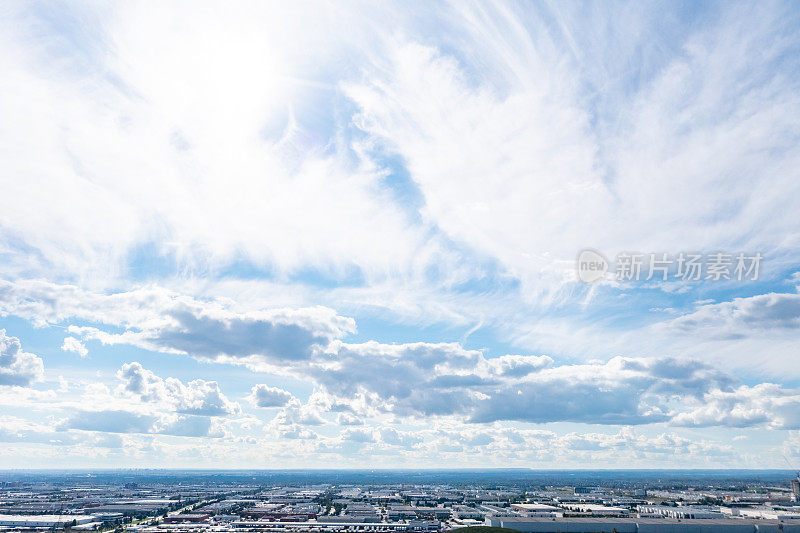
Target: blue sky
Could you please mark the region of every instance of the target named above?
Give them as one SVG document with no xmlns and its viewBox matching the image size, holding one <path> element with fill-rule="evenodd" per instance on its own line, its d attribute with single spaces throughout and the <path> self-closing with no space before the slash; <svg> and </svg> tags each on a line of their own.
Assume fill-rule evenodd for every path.
<svg viewBox="0 0 800 533">
<path fill-rule="evenodd" d="M 4 198 L 0 224 L 0 467 L 206 466 L 211 467 L 784 467 L 784 456 L 800 464 L 800 208 L 800 52 L 797 3 L 362 2 L 81 4 L 11 2 L 0 10 L 0 152 Z M 762 255 L 758 279 L 682 280 L 673 264 L 667 280 L 617 280 L 617 254 L 701 254 L 706 262 L 718 253 Z M 582 283 L 576 275 L 576 257 L 584 249 L 599 250 L 610 262 L 611 271 L 597 283 Z"/>
</svg>

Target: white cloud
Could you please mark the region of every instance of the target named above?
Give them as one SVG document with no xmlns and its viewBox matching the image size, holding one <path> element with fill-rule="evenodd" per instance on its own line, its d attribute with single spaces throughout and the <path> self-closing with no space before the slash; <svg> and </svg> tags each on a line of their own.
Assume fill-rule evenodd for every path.
<svg viewBox="0 0 800 533">
<path fill-rule="evenodd" d="M 742 386 L 730 391 L 715 390 L 707 392 L 698 406 L 675 416 L 673 423 L 677 425 L 692 426 L 711 426 L 718 425 L 734 427 L 765 427 L 773 429 L 800 429 L 800 390 L 787 389 L 772 383 L 763 383 L 753 386 Z"/>
<path fill-rule="evenodd" d="M 288 360 L 299 360 L 311 357 L 315 351 L 325 346 L 332 340 L 352 331 L 352 320 L 337 316 L 333 310 L 322 307 L 296 310 L 286 309 L 240 313 L 224 310 L 212 305 L 178 303 L 167 309 L 161 310 L 162 316 L 154 319 L 140 331 L 129 330 L 121 334 L 111 334 L 93 327 L 71 327 L 70 331 L 81 335 L 85 338 L 99 340 L 105 344 L 132 344 L 149 350 L 191 355 L 200 359 L 247 364 L 254 366 L 279 363 Z"/>
<path fill-rule="evenodd" d="M 0 442 L 9 443 L 15 442 L 26 443 L 38 443 L 58 445 L 67 445 L 75 442 L 75 436 L 56 431 L 53 427 L 28 421 L 17 417 L 5 415 L 0 416 Z"/>
<path fill-rule="evenodd" d="M 688 335 L 700 335 L 712 339 L 733 340 L 754 335 L 796 333 L 800 328 L 800 293 L 768 293 L 749 297 L 735 298 L 730 301 L 700 305 L 696 311 L 673 319 L 664 326 L 670 330 Z"/>
<path fill-rule="evenodd" d="M 18 338 L 7 335 L 5 329 L 0 329 L 0 385 L 27 386 L 42 379 L 44 372 L 42 359 L 36 355 L 22 351 L 21 345 Z"/>
<path fill-rule="evenodd" d="M 393 445 L 407 447 L 411 447 L 418 443 L 422 440 L 422 436 L 417 435 L 413 432 L 403 431 L 398 431 L 397 429 L 390 427 L 385 427 L 380 429 L 380 433 L 381 441 L 389 445 Z"/>
<path fill-rule="evenodd" d="M 787 191 L 797 191 L 796 143 L 799 105 L 796 78 L 782 56 L 798 45 L 796 39 L 773 40 L 774 26 L 787 30 L 785 7 L 778 6 L 746 18 L 728 11 L 717 24 L 708 25 L 685 38 L 681 52 L 665 57 L 652 49 L 636 80 L 597 79 L 596 64 L 619 73 L 642 61 L 640 43 L 625 41 L 612 29 L 621 23 L 617 13 L 596 13 L 600 18 L 613 17 L 607 24 L 588 24 L 582 15 L 568 8 L 562 25 L 551 32 L 538 31 L 547 15 L 501 5 L 486 9 L 464 7 L 453 20 L 459 27 L 460 45 L 451 56 L 434 47 L 408 42 L 393 47 L 386 65 L 370 70 L 365 81 L 347 84 L 348 95 L 360 106 L 359 125 L 387 150 L 402 157 L 426 202 L 422 213 L 455 240 L 491 256 L 522 281 L 530 302 L 539 305 L 571 298 L 572 291 L 554 292 L 574 281 L 573 260 L 579 250 L 594 246 L 612 256 L 620 251 L 667 252 L 737 248 L 768 251 L 774 259 L 797 256 L 796 210 Z M 654 22 L 638 13 L 624 24 L 639 27 Z M 751 52 L 754 47 L 764 52 L 756 59 Z M 774 218 L 774 209 L 789 215 Z"/>
<path fill-rule="evenodd" d="M 283 389 L 275 387 L 271 387 L 264 384 L 257 384 L 252 388 L 251 393 L 248 397 L 252 404 L 258 407 L 266 408 L 271 407 L 283 407 L 293 400 L 294 396 L 289 392 Z"/>
<path fill-rule="evenodd" d="M 163 379 L 146 369 L 138 362 L 125 363 L 117 373 L 117 377 L 124 382 L 119 388 L 120 391 L 137 397 L 144 402 L 154 402 L 178 413 L 191 415 L 214 416 L 223 416 L 241 413 L 241 409 L 238 404 L 229 400 L 221 391 L 217 382 L 197 379 L 185 384 L 179 380 L 171 377 Z"/>
<path fill-rule="evenodd" d="M 305 429 L 301 426 L 295 424 L 278 428 L 278 435 L 283 439 L 308 440 L 314 440 L 318 438 L 317 434 L 311 430 Z"/>
<path fill-rule="evenodd" d="M 490 449 L 500 461 L 523 457 L 546 461 L 549 454 L 650 454 L 725 455 L 726 447 L 670 433 L 638 435 L 607 426 L 662 424 L 783 429 L 797 427 L 797 391 L 778 384 L 743 385 L 716 367 L 743 373 L 751 384 L 765 371 L 782 380 L 794 375 L 800 313 L 797 294 L 772 293 L 723 301 L 734 288 L 689 287 L 697 310 L 662 323 L 639 309 L 681 310 L 681 300 L 652 302 L 648 291 L 675 294 L 675 287 L 579 286 L 571 272 L 576 252 L 590 245 L 604 252 L 761 251 L 767 259 L 761 276 L 769 284 L 799 262 L 800 184 L 797 14 L 784 4 L 721 10 L 705 24 L 685 26 L 674 11 L 630 5 L 609 11 L 581 5 L 437 4 L 426 8 L 425 25 L 401 3 L 321 5 L 303 2 L 196 9 L 188 4 L 38 7 L 13 2 L 0 15 L 0 154 L 5 205 L 0 214 L 0 278 L 0 316 L 22 316 L 38 326 L 71 326 L 61 349 L 101 358 L 112 343 L 297 378 L 315 391 L 308 397 L 259 383 L 248 397 L 256 406 L 280 408 L 266 431 L 293 441 L 284 453 L 308 460 L 311 439 L 325 452 L 394 447 L 459 457 Z M 163 378 L 135 362 L 121 368 L 115 395 L 99 374 L 81 401 L 99 401 L 104 411 L 89 411 L 69 390 L 0 389 L 2 405 L 55 409 L 65 429 L 142 434 L 136 453 L 158 455 L 170 449 L 156 435 L 219 437 L 215 451 L 194 451 L 223 457 L 230 426 L 267 424 L 226 418 L 242 414 L 214 380 Z M 395 343 L 392 331 L 378 342 L 354 342 L 355 322 L 345 314 L 413 326 L 470 328 L 462 343 Z M 0 334 L 0 385 L 29 385 L 43 378 L 42 359 Z M 562 434 L 496 428 L 506 422 L 592 424 L 610 432 Z M 45 441 L 49 429 L 16 421 L 4 435 Z M 465 348 L 466 338 L 480 329 L 498 340 L 489 353 Z M 499 345 L 536 354 L 489 357 Z"/>
<path fill-rule="evenodd" d="M 278 427 L 281 432 L 285 429 L 279 426 L 318 426 L 323 425 L 327 422 L 322 418 L 317 406 L 310 404 L 304 404 L 297 399 L 293 399 L 286 404 L 278 413 L 271 422 L 271 427 Z"/>
<path fill-rule="evenodd" d="M 492 373 L 498 374 L 504 377 L 523 377 L 537 371 L 550 367 L 553 363 L 553 359 L 547 356 L 504 355 L 496 358 L 488 359 L 485 363 L 492 369 Z"/>
<path fill-rule="evenodd" d="M 348 413 L 338 413 L 336 420 L 336 424 L 339 426 L 359 426 L 364 425 L 364 420 L 352 414 Z"/>
<path fill-rule="evenodd" d="M 394 428 L 380 427 L 348 428 L 333 437 L 317 437 L 310 444 L 314 453 L 336 454 L 343 460 L 348 460 L 354 450 L 360 455 L 390 457 L 394 464 L 402 464 L 410 460 L 411 464 L 456 465 L 468 461 L 472 464 L 499 466 L 542 464 L 579 465 L 590 461 L 597 464 L 611 464 L 622 459 L 629 465 L 653 464 L 672 465 L 679 464 L 712 465 L 721 460 L 736 460 L 739 456 L 736 449 L 727 443 L 700 438 L 690 438 L 671 432 L 638 433 L 629 428 L 607 433 L 587 432 L 571 432 L 560 434 L 547 430 L 488 427 L 466 431 L 456 425 L 441 428 L 412 431 L 400 431 Z"/>
<path fill-rule="evenodd" d="M 84 344 L 74 337 L 65 337 L 61 347 L 62 350 L 76 353 L 82 358 L 88 356 L 88 350 Z"/>
<path fill-rule="evenodd" d="M 247 311 L 234 309 L 223 301 L 200 301 L 153 287 L 136 291 L 102 295 L 48 283 L 5 284 L 4 310 L 54 320 L 81 318 L 102 323 L 101 310 L 115 307 L 107 320 L 127 328 L 123 333 L 109 333 L 97 327 L 70 327 L 72 332 L 109 343 L 125 343 L 156 351 L 171 352 L 280 372 L 314 383 L 318 389 L 305 405 L 287 391 L 257 384 L 249 397 L 259 406 L 283 407 L 273 422 L 279 425 L 320 425 L 326 423 L 323 413 L 338 413 L 338 425 L 354 425 L 375 417 L 464 417 L 475 424 L 511 420 L 541 423 L 563 421 L 610 425 L 677 421 L 681 425 L 737 425 L 720 411 L 698 410 L 692 399 L 729 394 L 736 382 L 732 377 L 697 361 L 672 358 L 615 358 L 605 363 L 555 364 L 549 356 L 509 355 L 491 358 L 455 343 L 415 343 L 391 345 L 374 342 L 344 343 L 337 339 L 356 329 L 354 321 L 325 308 Z M 132 362 L 120 369 L 121 391 L 176 413 L 217 416 L 240 413 L 240 406 L 225 397 L 215 382 L 195 380 L 186 384 L 173 378 L 163 379 Z M 788 328 L 793 295 L 766 295 L 739 301 L 704 305 L 698 313 L 714 311 L 711 316 L 735 316 L 746 323 Z M 775 402 L 762 407 L 762 417 L 775 416 L 774 427 L 794 427 Z M 743 424 L 766 424 L 765 420 L 750 415 Z M 755 321 L 746 317 L 757 312 L 767 318 Z"/>
<path fill-rule="evenodd" d="M 344 430 L 341 434 L 341 438 L 346 441 L 362 443 L 375 442 L 376 440 L 375 436 L 371 430 L 349 428 Z"/>
<path fill-rule="evenodd" d="M 95 327 L 70 327 L 69 331 L 86 339 L 95 339 L 107 344 L 132 344 L 149 350 L 192 355 L 197 358 L 255 365 L 263 365 L 288 360 L 308 358 L 332 341 L 355 331 L 354 320 L 337 315 L 332 309 L 319 306 L 310 308 L 288 309 L 237 310 L 231 301 L 220 300 L 204 301 L 174 293 L 158 286 L 106 294 L 83 290 L 74 286 L 37 281 L 17 282 L 0 282 L 0 313 L 21 316 L 42 325 L 70 320 L 82 320 L 124 327 L 123 333 L 109 333 Z"/>
<path fill-rule="evenodd" d="M 96 432 L 154 434 L 159 434 L 186 437 L 207 437 L 216 438 L 224 436 L 224 429 L 213 418 L 206 416 L 174 415 L 152 415 L 122 410 L 79 410 L 58 424 L 58 429 L 65 430 L 71 429 Z"/>
<path fill-rule="evenodd" d="M 678 397 L 699 397 L 711 390 L 728 390 L 735 381 L 729 376 L 699 362 L 669 358 L 651 359 L 615 358 L 606 363 L 579 364 L 552 366 L 549 357 L 513 356 L 488 360 L 479 352 L 465 350 L 456 344 L 434 344 L 382 345 L 375 342 L 356 345 L 343 345 L 330 360 L 320 359 L 303 371 L 328 393 L 343 398 L 349 398 L 359 394 L 378 411 L 401 416 L 427 417 L 460 415 L 472 422 L 486 423 L 501 420 L 513 420 L 542 423 L 557 421 L 584 422 L 598 424 L 639 424 L 669 421 L 673 415 L 671 404 Z M 524 368 L 521 372 L 509 372 L 510 369 Z"/>
<path fill-rule="evenodd" d="M 242 259 L 289 274 L 310 265 L 340 276 L 354 267 L 378 274 L 413 268 L 419 257 L 436 254 L 436 244 L 428 241 L 426 228 L 412 222 L 382 184 L 384 170 L 358 158 L 348 145 L 336 146 L 335 131 L 321 132 L 312 117 L 330 105 L 336 80 L 321 79 L 318 66 L 308 64 L 309 56 L 336 58 L 330 47 L 340 50 L 352 36 L 332 35 L 328 17 L 344 22 L 355 13 L 355 7 L 253 5 L 199 11 L 187 19 L 178 5 L 153 7 L 134 4 L 104 10 L 62 6 L 60 16 L 77 20 L 75 30 L 88 49 L 105 51 L 83 57 L 63 28 L 56 24 L 46 38 L 54 47 L 29 45 L 40 37 L 38 10 L 10 8 L 4 15 L 1 64 L 8 74 L 0 88 L 5 127 L 0 129 L 8 176 L 6 193 L 18 200 L 0 215 L 4 230 L 19 236 L 36 254 L 13 254 L 29 268 L 59 268 L 96 277 L 108 277 L 98 264 L 112 265 L 112 274 L 125 272 L 130 252 L 149 245 L 158 256 L 201 268 L 221 266 Z M 304 39 L 296 49 L 279 46 L 283 39 L 303 34 L 317 27 L 316 39 Z M 91 68 L 68 67 L 89 60 Z M 323 74 L 342 72 L 330 64 Z"/>
<path fill-rule="evenodd" d="M 93 411 L 83 410 L 73 414 L 59 425 L 59 429 L 77 429 L 87 431 L 95 431 L 119 433 L 149 433 L 155 422 L 155 416 L 120 410 L 101 410 Z"/>
</svg>

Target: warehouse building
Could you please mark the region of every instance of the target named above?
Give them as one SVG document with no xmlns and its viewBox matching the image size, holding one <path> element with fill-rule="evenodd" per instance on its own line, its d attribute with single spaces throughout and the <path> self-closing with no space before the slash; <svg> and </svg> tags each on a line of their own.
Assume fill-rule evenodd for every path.
<svg viewBox="0 0 800 533">
<path fill-rule="evenodd" d="M 641 505 L 636 508 L 640 515 L 656 516 L 660 516 L 678 519 L 718 519 L 725 518 L 725 515 L 718 510 L 707 507 L 697 506 L 677 506 L 645 505 Z"/>
<path fill-rule="evenodd" d="M 800 521 L 784 521 L 737 519 L 706 519 L 678 520 L 667 518 L 591 518 L 585 517 L 549 519 L 545 518 L 522 518 L 492 517 L 491 526 L 513 529 L 526 533 L 800 533 Z"/>
<path fill-rule="evenodd" d="M 62 528 L 73 523 L 77 525 L 91 522 L 95 520 L 95 517 L 91 515 L 74 515 L 60 514 L 58 515 L 0 515 L 0 526 L 15 528 L 40 529 Z"/>
</svg>

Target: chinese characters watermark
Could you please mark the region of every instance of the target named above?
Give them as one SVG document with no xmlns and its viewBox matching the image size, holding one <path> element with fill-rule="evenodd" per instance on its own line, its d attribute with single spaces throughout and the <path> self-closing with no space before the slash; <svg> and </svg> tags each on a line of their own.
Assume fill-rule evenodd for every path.
<svg viewBox="0 0 800 533">
<path fill-rule="evenodd" d="M 671 255 L 667 253 L 633 253 L 623 252 L 616 255 L 613 272 L 615 279 L 619 281 L 668 281 L 672 280 L 691 281 L 719 281 L 723 280 L 744 281 L 753 281 L 758 280 L 763 255 L 758 252 L 751 254 L 742 252 L 736 253 L 715 252 L 707 254 L 682 252 Z M 589 284 L 605 277 L 611 269 L 611 264 L 602 254 L 594 250 L 586 249 L 579 254 L 576 265 L 579 280 Z"/>
</svg>

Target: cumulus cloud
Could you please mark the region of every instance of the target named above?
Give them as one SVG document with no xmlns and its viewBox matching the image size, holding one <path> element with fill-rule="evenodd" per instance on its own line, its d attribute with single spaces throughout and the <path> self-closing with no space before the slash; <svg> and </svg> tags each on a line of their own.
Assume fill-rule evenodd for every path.
<svg viewBox="0 0 800 533">
<path fill-rule="evenodd" d="M 656 359 L 614 358 L 610 362 L 553 366 L 550 357 L 511 356 L 489 359 L 479 352 L 466 350 L 456 344 L 434 344 L 382 345 L 375 342 L 358 345 L 343 345 L 333 358 L 318 361 L 305 370 L 327 393 L 345 398 L 360 394 L 378 410 L 402 416 L 439 416 L 462 415 L 472 422 L 486 423 L 502 420 L 514 420 L 540 423 L 566 421 L 605 424 L 638 424 L 669 421 L 672 416 L 671 402 L 678 397 L 700 397 L 710 390 L 728 390 L 735 382 L 731 377 L 698 361 L 664 358 Z"/>
<path fill-rule="evenodd" d="M 5 308 L 22 314 L 42 311 L 51 319 L 70 317 L 93 318 L 92 302 L 101 309 L 117 307 L 105 320 L 113 323 L 116 316 L 126 331 L 112 334 L 96 327 L 72 327 L 73 332 L 110 343 L 126 343 L 156 351 L 170 351 L 206 359 L 267 367 L 314 383 L 318 390 L 305 405 L 286 391 L 257 384 L 248 398 L 258 406 L 281 407 L 275 425 L 319 425 L 325 423 L 324 412 L 343 413 L 340 424 L 356 424 L 380 413 L 403 417 L 463 417 L 474 424 L 508 420 L 542 423 L 564 421 L 614 425 L 677 421 L 681 424 L 731 424 L 730 417 L 698 412 L 688 418 L 687 412 L 695 409 L 690 400 L 716 391 L 726 395 L 737 383 L 730 376 L 698 361 L 674 358 L 615 358 L 606 363 L 556 365 L 551 357 L 540 355 L 507 355 L 493 358 L 455 343 L 414 343 L 390 345 L 376 342 L 344 343 L 338 339 L 356 327 L 353 321 L 324 308 L 238 311 L 220 301 L 200 301 L 158 289 L 101 295 L 47 283 L 5 284 Z M 133 362 L 119 370 L 123 393 L 180 414 L 219 416 L 239 413 L 240 406 L 224 397 L 216 382 L 200 380 L 185 383 L 173 378 L 162 378 Z M 790 327 L 793 298 L 777 298 L 767 295 L 734 304 L 752 314 L 766 306 L 770 309 L 760 323 Z M 763 407 L 764 416 L 777 416 L 778 402 Z M 705 306 L 719 316 L 720 303 Z M 776 421 L 776 428 L 793 423 Z M 26 292 L 39 298 L 23 298 Z M 728 315 L 744 316 L 742 310 Z M 120 312 L 120 307 L 127 308 L 129 315 Z"/>
<path fill-rule="evenodd" d="M 254 365 L 266 363 L 278 365 L 283 361 L 306 359 L 332 341 L 352 331 L 352 320 L 337 316 L 333 310 L 325 308 L 238 313 L 196 303 L 178 302 L 170 308 L 162 311 L 160 323 L 153 323 L 141 331 L 129 330 L 121 334 L 111 334 L 93 327 L 70 328 L 85 337 L 99 340 L 106 344 L 133 344 L 150 350 L 192 355 L 197 358 Z"/>
<path fill-rule="evenodd" d="M 352 414 L 348 413 L 338 413 L 336 420 L 337 425 L 342 426 L 357 426 L 364 425 L 364 420 Z"/>
<path fill-rule="evenodd" d="M 327 397 L 316 396 L 314 402 L 304 405 L 292 399 L 288 392 L 257 386 L 249 396 L 257 405 L 283 407 L 277 418 L 281 424 L 323 424 L 320 412 L 351 412 L 343 419 L 353 424 L 365 414 L 388 413 L 398 416 L 464 416 L 472 422 L 515 420 L 534 422 L 573 421 L 606 424 L 638 424 L 667 421 L 672 418 L 671 398 L 681 395 L 698 396 L 714 388 L 725 391 L 735 382 L 728 376 L 696 361 L 661 358 L 652 359 L 618 358 L 604 364 L 565 365 L 555 366 L 550 356 L 515 355 L 487 358 L 480 351 L 468 350 L 455 343 L 412 343 L 392 346 L 375 342 L 348 344 L 337 340 L 356 327 L 353 321 L 324 308 L 237 312 L 219 301 L 203 302 L 157 289 L 102 295 L 50 284 L 34 283 L 25 286 L 5 285 L 7 307 L 21 313 L 46 310 L 43 316 L 92 318 L 96 312 L 87 303 L 99 304 L 101 309 L 115 305 L 124 333 L 110 333 L 95 327 L 72 327 L 73 332 L 108 343 L 126 343 L 152 350 L 187 354 L 203 359 L 261 365 L 313 381 Z M 173 378 L 162 379 L 135 362 L 121 368 L 122 390 L 147 402 L 162 402 L 178 413 L 216 416 L 237 413 L 238 405 L 226 399 L 215 382 L 196 380 L 186 384 Z M 21 297 L 26 291 L 38 294 L 39 299 Z M 119 306 L 127 307 L 129 315 L 120 314 Z M 355 398 L 361 405 L 354 409 Z"/>
<path fill-rule="evenodd" d="M 800 429 L 800 390 L 787 389 L 779 385 L 771 383 L 764 383 L 753 386 L 741 386 L 729 391 L 718 390 L 710 391 L 704 395 L 700 404 L 675 416 L 672 422 L 677 425 L 700 427 L 706 426 L 753 427 L 758 426 L 773 429 Z"/>
<path fill-rule="evenodd" d="M 156 415 L 123 410 L 79 410 L 58 424 L 58 429 L 65 430 L 74 429 L 79 430 L 125 434 L 129 433 L 150 434 L 158 434 L 187 437 L 220 437 L 225 434 L 220 425 L 210 417 L 204 416 L 168 415 Z"/>
<path fill-rule="evenodd" d="M 86 357 L 88 354 L 88 350 L 84 344 L 74 337 L 66 337 L 63 342 L 61 348 L 63 351 L 67 351 L 77 353 L 81 357 Z"/>
<path fill-rule="evenodd" d="M 155 417 L 151 415 L 121 410 L 104 410 L 94 411 L 82 410 L 73 414 L 58 426 L 62 429 L 76 429 L 88 431 L 97 431 L 117 433 L 148 433 L 155 423 Z"/>
<path fill-rule="evenodd" d="M 486 360 L 487 365 L 491 368 L 493 373 L 497 374 L 504 377 L 523 377 L 532 373 L 543 369 L 552 366 L 554 360 L 547 356 L 505 355 L 498 357 Z"/>
<path fill-rule="evenodd" d="M 307 371 L 329 391 L 345 395 L 352 395 L 363 389 L 387 396 L 408 397 L 414 389 L 423 389 L 419 385 L 438 375 L 465 375 L 472 372 L 482 356 L 478 351 L 465 350 L 460 345 L 453 343 L 415 343 L 399 345 L 390 345 L 373 342 L 360 344 L 341 344 L 331 357 L 319 357 Z"/>
<path fill-rule="evenodd" d="M 234 309 L 230 301 L 217 300 L 205 301 L 180 295 L 158 286 L 106 294 L 88 291 L 72 286 L 39 281 L 0 282 L 0 313 L 21 316 L 42 325 L 62 322 L 66 320 L 80 320 L 123 327 L 123 333 L 111 333 L 100 328 L 71 326 L 68 331 L 85 339 L 95 339 L 107 344 L 130 344 L 154 351 L 191 355 L 200 359 L 246 364 L 253 366 L 276 365 L 286 361 L 307 359 L 333 341 L 355 331 L 354 319 L 337 315 L 332 309 L 324 307 L 241 310 Z"/>
<path fill-rule="evenodd" d="M 701 364 L 670 359 L 653 360 L 617 359 L 605 364 L 554 366 L 550 356 L 510 355 L 492 358 L 454 343 L 417 343 L 390 345 L 373 342 L 349 345 L 336 339 L 354 328 L 354 322 L 327 309 L 287 310 L 252 312 L 230 310 L 218 302 L 203 302 L 151 289 L 149 293 L 121 293 L 105 296 L 90 295 L 70 289 L 38 285 L 31 290 L 67 290 L 68 306 L 50 304 L 61 315 L 81 314 L 81 298 L 129 306 L 133 319 L 124 333 L 108 333 L 97 328 L 71 328 L 75 332 L 110 343 L 127 343 L 157 351 L 172 351 L 215 360 L 281 363 L 280 370 L 314 382 L 328 397 L 316 406 L 291 400 L 287 393 L 257 386 L 250 396 L 263 405 L 284 406 L 278 418 L 281 424 L 321 424 L 320 411 L 349 410 L 355 418 L 369 410 L 403 416 L 465 416 L 472 421 L 518 420 L 541 422 L 565 420 L 608 424 L 643 423 L 670 420 L 669 397 L 679 394 L 701 394 L 711 387 L 726 388 L 732 379 Z M 173 411 L 189 414 L 218 415 L 235 413 L 238 406 L 226 399 L 215 382 L 198 380 L 185 384 L 173 378 L 162 379 L 135 362 L 121 368 L 122 390 L 145 401 L 167 403 Z M 352 406 L 354 398 L 363 403 L 357 410 Z"/>
<path fill-rule="evenodd" d="M 316 426 L 323 425 L 327 422 L 322 418 L 321 414 L 316 406 L 310 403 L 304 404 L 297 399 L 293 399 L 282 408 L 271 422 L 271 426 Z"/>
<path fill-rule="evenodd" d="M 561 434 L 547 430 L 486 426 L 466 431 L 456 425 L 448 425 L 444 427 L 402 431 L 392 427 L 371 427 L 349 428 L 332 437 L 318 437 L 310 444 L 316 453 L 336 453 L 345 458 L 354 450 L 364 454 L 398 457 L 405 459 L 423 460 L 425 464 L 439 465 L 446 464 L 457 465 L 466 460 L 492 465 L 559 463 L 564 464 L 584 464 L 587 460 L 610 465 L 622 458 L 629 464 L 641 464 L 648 461 L 666 465 L 685 464 L 689 462 L 711 465 L 716 461 L 736 458 L 736 450 L 729 444 L 707 439 L 691 439 L 671 432 L 639 433 L 627 427 L 611 432 L 570 432 Z"/>
<path fill-rule="evenodd" d="M 125 363 L 117 373 L 117 377 L 123 382 L 120 386 L 121 391 L 137 397 L 144 402 L 151 402 L 161 404 L 178 413 L 193 415 L 214 416 L 222 416 L 241 413 L 241 407 L 236 402 L 231 402 L 221 391 L 217 382 L 198 379 L 185 384 L 179 380 L 171 377 L 163 379 L 145 368 L 138 362 Z"/>
<path fill-rule="evenodd" d="M 28 386 L 32 383 L 42 379 L 44 372 L 42 359 L 36 355 L 22 351 L 20 340 L 16 337 L 8 336 L 4 329 L 0 329 L 0 385 L 21 386 Z"/>
<path fill-rule="evenodd" d="M 400 431 L 391 427 L 384 427 L 379 430 L 381 441 L 389 445 L 405 447 L 411 447 L 422 441 L 422 436 L 414 432 L 404 431 Z"/>
<path fill-rule="evenodd" d="M 341 433 L 341 438 L 346 441 L 362 443 L 367 443 L 376 442 L 376 438 L 374 434 L 371 430 L 363 429 L 358 429 L 348 428 Z"/>
<path fill-rule="evenodd" d="M 0 442 L 13 443 L 35 443 L 59 445 L 71 444 L 76 442 L 75 436 L 63 433 L 58 431 L 53 427 L 33 422 L 16 417 L 4 415 L 0 417 Z"/>
<path fill-rule="evenodd" d="M 282 439 L 301 440 L 314 440 L 319 437 L 316 433 L 299 425 L 294 424 L 294 425 L 285 426 L 278 428 L 278 434 Z"/>
<path fill-rule="evenodd" d="M 669 402 L 677 396 L 692 395 L 698 396 L 709 390 L 731 386 L 730 378 L 697 361 L 680 362 L 670 359 L 641 359 L 615 358 L 605 364 L 564 365 L 541 373 L 534 378 L 500 387 L 485 398 L 477 401 L 470 420 L 477 422 L 489 422 L 497 420 L 521 420 L 533 422 L 569 421 L 605 424 L 637 424 L 668 421 L 671 417 Z"/>
<path fill-rule="evenodd" d="M 123 293 L 99 297 L 68 289 L 68 294 L 79 301 L 85 297 L 104 303 L 127 304 L 133 317 L 144 316 L 147 310 L 158 312 L 138 319 L 124 333 L 108 333 L 97 328 L 71 328 L 77 333 L 111 343 L 127 343 L 157 351 L 171 351 L 228 362 L 282 362 L 280 370 L 314 382 L 320 391 L 308 405 L 297 401 L 288 392 L 258 384 L 251 392 L 250 399 L 258 406 L 284 407 L 275 420 L 282 425 L 322 425 L 321 412 L 348 412 L 341 423 L 358 424 L 365 414 L 388 413 L 398 416 L 463 416 L 475 423 L 512 420 L 542 423 L 564 421 L 610 424 L 639 424 L 670 421 L 674 415 L 674 397 L 698 397 L 712 390 L 728 391 L 735 380 L 697 361 L 663 358 L 648 359 L 616 358 L 607 363 L 556 366 L 548 356 L 512 355 L 491 358 L 453 343 L 417 343 L 390 345 L 373 342 L 349 344 L 336 340 L 355 327 L 353 322 L 326 309 L 245 312 L 229 310 L 219 302 L 201 302 L 156 290 L 149 293 Z M 162 379 L 134 362 L 121 368 L 122 390 L 146 402 L 162 402 L 178 413 L 216 416 L 237 413 L 238 405 L 226 399 L 215 382 L 197 380 L 185 384 L 173 378 Z M 81 305 L 71 301 L 72 310 L 50 304 L 60 316 L 81 315 Z M 40 285 L 35 290 L 64 290 Z"/>
<path fill-rule="evenodd" d="M 264 384 L 257 384 L 252 388 L 251 393 L 248 397 L 252 404 L 258 407 L 266 408 L 271 407 L 283 407 L 293 400 L 294 396 L 289 392 L 283 389 L 268 386 Z"/>
<path fill-rule="evenodd" d="M 775 333 L 796 333 L 800 328 L 800 293 L 768 293 L 749 297 L 735 298 L 730 301 L 702 305 L 694 312 L 676 318 L 664 325 L 670 330 L 684 334 L 704 336 L 719 339 L 738 339 L 756 334 Z"/>
<path fill-rule="evenodd" d="M 637 434 L 629 430 L 624 429 L 615 434 L 587 433 L 572 433 L 553 439 L 555 445 L 563 447 L 566 451 L 585 452 L 600 452 L 623 453 L 630 451 L 649 454 L 664 455 L 671 457 L 683 455 L 701 457 L 705 460 L 733 455 L 731 446 L 708 440 L 692 440 L 673 433 L 662 433 L 652 437 Z"/>
<path fill-rule="evenodd" d="M 175 436 L 194 437 L 200 437 L 219 438 L 225 436 L 226 432 L 224 426 L 217 420 L 208 416 L 192 416 L 175 415 L 158 418 L 153 427 L 151 432 L 155 433 Z"/>
</svg>

